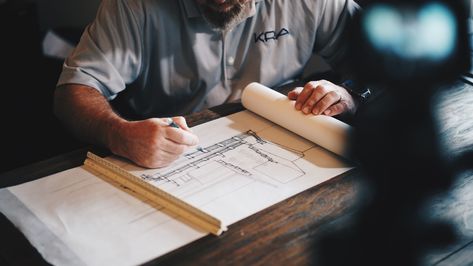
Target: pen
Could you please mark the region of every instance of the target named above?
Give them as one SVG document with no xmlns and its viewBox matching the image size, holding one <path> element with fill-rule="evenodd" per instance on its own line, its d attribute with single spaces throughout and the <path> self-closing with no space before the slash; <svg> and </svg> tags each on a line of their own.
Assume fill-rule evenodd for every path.
<svg viewBox="0 0 473 266">
<path fill-rule="evenodd" d="M 171 118 L 168 118 L 168 125 L 175 128 L 180 128 L 178 124 L 174 122 Z M 198 146 L 197 145 L 196 150 L 197 150 L 201 152 L 205 152 L 205 151 L 202 147 Z"/>
<path fill-rule="evenodd" d="M 171 118 L 168 118 L 168 125 L 175 128 L 180 128 L 178 124 L 174 122 Z"/>
</svg>

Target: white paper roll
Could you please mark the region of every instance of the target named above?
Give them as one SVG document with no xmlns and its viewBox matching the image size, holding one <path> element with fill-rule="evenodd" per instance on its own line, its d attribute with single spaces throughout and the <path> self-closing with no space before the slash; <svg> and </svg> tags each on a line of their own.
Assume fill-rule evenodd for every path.
<svg viewBox="0 0 473 266">
<path fill-rule="evenodd" d="M 285 128 L 315 143 L 332 152 L 347 158 L 347 145 L 348 135 L 351 127 L 347 124 L 332 117 L 321 115 L 306 115 L 294 108 L 294 101 L 289 100 L 286 96 L 259 83 L 253 82 L 246 86 L 241 97 L 242 103 L 245 108 Z"/>
</svg>

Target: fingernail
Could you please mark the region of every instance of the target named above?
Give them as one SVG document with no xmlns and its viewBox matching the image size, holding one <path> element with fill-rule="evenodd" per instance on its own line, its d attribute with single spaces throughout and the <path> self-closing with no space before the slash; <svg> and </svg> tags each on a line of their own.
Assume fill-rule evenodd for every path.
<svg viewBox="0 0 473 266">
<path fill-rule="evenodd" d="M 323 113 L 326 115 L 330 115 L 331 111 L 329 110 L 327 110 Z"/>
<path fill-rule="evenodd" d="M 301 109 L 301 105 L 299 102 L 298 104 L 296 104 L 295 108 L 297 109 L 295 110 L 300 110 Z"/>
<path fill-rule="evenodd" d="M 309 113 L 309 109 L 310 108 L 306 107 L 303 109 L 303 113 L 308 114 Z"/>
</svg>

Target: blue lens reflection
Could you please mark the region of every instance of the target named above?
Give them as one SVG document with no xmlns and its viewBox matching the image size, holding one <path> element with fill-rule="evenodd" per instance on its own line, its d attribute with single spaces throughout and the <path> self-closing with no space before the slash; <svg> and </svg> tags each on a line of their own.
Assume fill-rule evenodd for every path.
<svg viewBox="0 0 473 266">
<path fill-rule="evenodd" d="M 418 59 L 443 60 L 449 57 L 454 51 L 457 37 L 457 26 L 455 18 L 452 12 L 444 5 L 435 2 L 424 6 L 419 10 L 410 10 L 397 8 L 386 4 L 380 4 L 373 7 L 366 11 L 363 22 L 363 26 L 368 39 L 374 47 L 382 53 L 393 54 L 404 59 Z"/>
</svg>

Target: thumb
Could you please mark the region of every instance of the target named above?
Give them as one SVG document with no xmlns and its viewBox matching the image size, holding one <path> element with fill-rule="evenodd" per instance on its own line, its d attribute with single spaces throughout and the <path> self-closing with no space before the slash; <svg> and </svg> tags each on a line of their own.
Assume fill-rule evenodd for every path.
<svg viewBox="0 0 473 266">
<path fill-rule="evenodd" d="M 296 100 L 299 95 L 303 89 L 303 87 L 295 87 L 293 90 L 288 93 L 288 98 L 291 100 Z"/>
<path fill-rule="evenodd" d="M 296 100 L 299 94 L 300 93 L 294 90 L 292 91 L 290 91 L 287 96 L 289 96 L 287 97 L 291 100 Z"/>
<path fill-rule="evenodd" d="M 177 117 L 173 117 L 172 120 L 173 121 L 178 125 L 179 125 L 180 128 L 185 130 L 187 131 L 191 131 L 187 124 L 187 123 L 184 117 L 180 116 L 175 116 Z"/>
</svg>

